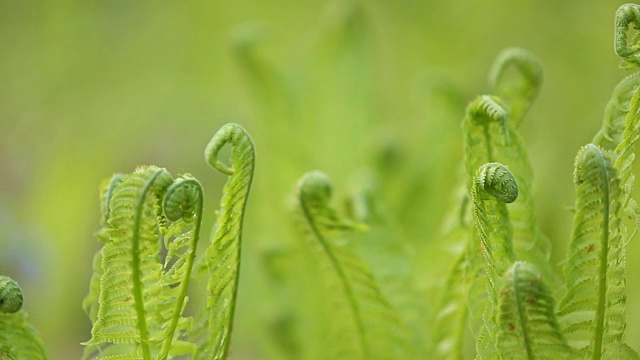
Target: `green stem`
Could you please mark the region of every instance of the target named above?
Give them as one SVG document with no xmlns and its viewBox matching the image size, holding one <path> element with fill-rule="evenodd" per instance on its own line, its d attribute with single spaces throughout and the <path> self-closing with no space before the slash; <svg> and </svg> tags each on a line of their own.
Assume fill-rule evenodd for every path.
<svg viewBox="0 0 640 360">
<path fill-rule="evenodd" d="M 164 169 L 157 169 L 146 183 L 141 192 L 136 205 L 136 209 L 132 241 L 132 264 L 133 272 L 132 276 L 133 280 L 133 291 L 135 306 L 140 334 L 140 347 L 141 345 L 144 360 L 151 360 L 151 354 L 149 342 L 149 336 L 144 305 L 143 291 L 141 281 L 142 275 L 140 269 L 140 230 L 142 214 L 146 198 L 150 189 L 158 175 L 164 171 Z"/>
<path fill-rule="evenodd" d="M 604 324 L 606 309 L 607 277 L 607 267 L 609 240 L 609 201 L 610 181 L 608 172 L 606 170 L 607 165 L 602 153 L 598 151 L 598 159 L 603 169 L 605 169 L 604 173 L 605 177 L 604 181 L 604 196 L 603 203 L 604 207 L 602 235 L 601 242 L 601 251 L 599 269 L 598 300 L 596 312 L 596 324 L 594 350 L 592 360 L 600 360 L 602 353 L 602 346 L 604 334 Z"/>
</svg>

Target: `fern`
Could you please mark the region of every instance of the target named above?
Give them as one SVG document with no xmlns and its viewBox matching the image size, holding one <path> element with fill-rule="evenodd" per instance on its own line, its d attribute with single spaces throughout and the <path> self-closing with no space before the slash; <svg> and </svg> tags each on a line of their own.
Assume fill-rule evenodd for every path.
<svg viewBox="0 0 640 360">
<path fill-rule="evenodd" d="M 209 277 L 208 286 L 209 296 L 207 302 L 208 320 L 207 331 L 212 335 L 199 346 L 198 359 L 225 359 L 228 353 L 238 286 L 240 259 L 240 249 L 242 228 L 245 209 L 253 176 L 255 157 L 253 144 L 247 132 L 240 126 L 236 124 L 227 124 L 216 133 L 205 149 L 205 159 L 210 166 L 229 177 L 224 187 L 216 224 L 216 229 L 209 247 L 206 252 L 206 265 Z M 230 166 L 224 163 L 218 159 L 219 153 L 226 144 L 231 145 L 231 153 Z M 205 324 L 201 321 L 200 328 Z"/>
<path fill-rule="evenodd" d="M 502 51 L 497 57 L 489 73 L 489 81 L 496 95 L 505 101 L 508 105 L 510 122 L 517 128 L 527 113 L 538 94 L 542 85 L 542 81 L 543 77 L 541 64 L 535 56 L 526 50 L 519 48 L 509 48 Z"/>
<path fill-rule="evenodd" d="M 169 356 L 172 342 L 180 342 L 181 331 L 185 330 L 189 320 L 181 317 L 195 254 L 202 211 L 202 192 L 198 183 L 193 179 L 181 178 L 173 182 L 166 170 L 154 167 L 142 167 L 122 179 L 115 187 L 109 201 L 107 227 L 108 238 L 100 253 L 102 274 L 99 283 L 98 309 L 92 332 L 92 339 L 86 343 L 91 351 L 84 352 L 87 356 L 96 351 L 100 358 L 108 359 L 126 354 L 131 358 L 152 359 L 165 359 Z M 162 251 L 157 234 L 159 230 L 164 236 L 164 245 L 169 250 L 164 264 L 158 260 Z M 183 211 L 176 211 L 176 197 L 184 206 Z M 190 353 L 195 352 L 195 345 L 191 345 Z M 186 229 L 187 236 L 182 236 L 182 229 Z M 167 220 L 173 222 L 167 228 Z"/>
<path fill-rule="evenodd" d="M 26 313 L 21 309 L 23 304 L 23 296 L 22 291 L 18 284 L 10 278 L 5 276 L 0 276 L 0 359 L 23 360 L 21 359 L 38 360 L 45 360 L 47 359 L 42 342 L 32 327 L 28 323 Z"/>
<path fill-rule="evenodd" d="M 512 241 L 512 229 L 506 204 L 514 202 L 518 195 L 518 186 L 513 174 L 503 165 L 496 163 L 489 163 L 480 167 L 473 178 L 471 193 L 472 203 L 472 211 L 482 252 L 485 262 L 485 270 L 488 281 L 488 303 L 485 308 L 484 317 L 484 324 L 477 338 L 477 359 L 489 359 L 495 357 L 498 348 L 497 339 L 497 327 L 496 312 L 497 296 L 500 286 L 500 280 L 515 259 Z"/>
<path fill-rule="evenodd" d="M 573 234 L 565 270 L 567 281 L 567 293 L 560 303 L 558 313 L 565 333 L 574 333 L 572 345 L 583 354 L 593 359 L 616 358 L 611 352 L 622 344 L 625 324 L 625 302 L 624 247 L 620 226 L 621 218 L 620 183 L 610 157 L 595 145 L 590 144 L 580 150 L 576 159 L 575 181 L 577 189 L 576 211 Z"/>
<path fill-rule="evenodd" d="M 253 148 L 246 132 L 237 124 L 227 124 L 216 133 L 207 147 L 205 157 L 211 166 L 232 177 L 225 187 L 217 228 L 211 245 L 200 261 L 205 269 L 194 273 L 203 207 L 203 193 L 199 182 L 189 175 L 182 175 L 174 180 L 166 170 L 152 166 L 141 167 L 129 175 L 117 174 L 104 183 L 101 193 L 103 228 L 96 234 L 104 246 L 94 257 L 94 273 L 83 306 L 93 323 L 92 337 L 86 344 L 84 358 L 162 360 L 184 356 L 194 359 L 206 358 L 225 359 L 228 349 L 237 285 L 237 267 L 239 263 L 239 246 L 242 218 L 253 170 Z M 206 276 L 211 292 L 204 312 L 193 329 L 194 319 L 183 315 L 188 299 L 187 293 L 191 279 L 197 275 Z M 216 159 L 218 153 L 227 142 L 232 144 L 231 167 Z"/>
<path fill-rule="evenodd" d="M 314 171 L 306 174 L 299 180 L 297 198 L 300 213 L 307 228 L 315 250 L 323 267 L 327 269 L 327 273 L 324 277 L 330 291 L 330 299 L 333 305 L 331 322 L 339 328 L 334 329 L 344 337 L 332 343 L 333 349 L 332 357 L 344 359 L 394 359 L 403 357 L 405 344 L 402 338 L 403 331 L 397 314 L 381 292 L 367 264 L 340 242 L 345 233 L 358 228 L 358 224 L 340 219 L 328 205 L 331 194 L 331 186 L 327 177 L 322 172 Z"/>
<path fill-rule="evenodd" d="M 497 341 L 499 352 L 503 359 L 545 359 L 568 358 L 572 353 L 556 320 L 554 300 L 549 290 L 541 279 L 541 274 L 534 265 L 524 262 L 516 261 L 503 276 L 497 302 L 497 322 L 498 326 Z"/>
</svg>

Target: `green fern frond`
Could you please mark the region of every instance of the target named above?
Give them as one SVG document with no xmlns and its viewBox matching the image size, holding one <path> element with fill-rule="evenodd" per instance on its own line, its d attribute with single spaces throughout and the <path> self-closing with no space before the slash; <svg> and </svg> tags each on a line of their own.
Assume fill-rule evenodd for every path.
<svg viewBox="0 0 640 360">
<path fill-rule="evenodd" d="M 541 274 L 534 265 L 524 262 L 516 261 L 503 277 L 498 295 L 497 314 L 498 331 L 497 336 L 498 349 L 502 359 L 548 359 L 567 358 L 572 353 L 556 321 L 554 299 L 541 278 Z"/>
<path fill-rule="evenodd" d="M 489 73 L 489 82 L 496 95 L 505 101 L 509 109 L 509 118 L 514 128 L 518 127 L 539 93 L 542 84 L 543 76 L 542 67 L 538 59 L 532 54 L 526 50 L 519 48 L 507 48 L 498 55 Z"/>
<path fill-rule="evenodd" d="M 463 124 L 465 139 L 465 166 L 467 173 L 471 175 L 483 164 L 491 162 L 497 162 L 507 165 L 514 175 L 520 189 L 520 194 L 517 200 L 511 205 L 510 216 L 513 229 L 513 247 L 518 258 L 534 264 L 539 268 L 547 282 L 556 286 L 559 282 L 548 261 L 550 254 L 550 243 L 538 227 L 533 197 L 532 183 L 533 173 L 529 159 L 522 139 L 518 133 L 501 98 L 484 95 L 477 98 L 469 105 L 466 118 Z"/>
<path fill-rule="evenodd" d="M 473 213 L 488 271 L 487 271 L 491 285 L 497 292 L 497 276 L 501 276 L 515 259 L 512 246 L 512 229 L 506 204 L 514 202 L 518 196 L 518 186 L 514 176 L 504 165 L 496 163 L 489 163 L 480 167 L 475 175 L 471 194 L 473 202 Z"/>
<path fill-rule="evenodd" d="M 98 310 L 98 300 L 100 292 L 100 280 L 102 276 L 102 252 L 98 251 L 94 256 L 92 267 L 92 274 L 89 287 L 89 292 L 82 302 L 82 308 L 88 316 L 92 323 L 96 322 Z M 115 188 L 122 180 L 124 176 L 123 174 L 114 174 L 112 177 L 103 181 L 100 187 L 101 221 L 101 228 L 95 235 L 102 244 L 106 243 L 109 239 L 109 235 L 107 230 L 108 226 L 109 212 L 109 204 Z"/>
<path fill-rule="evenodd" d="M 473 178 L 473 183 L 471 191 L 472 203 L 472 211 L 483 256 L 485 260 L 485 269 L 488 281 L 488 302 L 483 316 L 484 324 L 477 338 L 477 359 L 490 359 L 497 355 L 497 325 L 496 312 L 497 296 L 500 286 L 500 280 L 515 259 L 512 241 L 512 229 L 506 204 L 514 202 L 518 195 L 518 187 L 514 176 L 504 165 L 497 163 L 489 163 L 480 167 Z"/>
<path fill-rule="evenodd" d="M 609 347 L 622 347 L 625 325 L 625 264 L 624 245 L 621 230 L 622 210 L 620 200 L 620 181 L 613 167 L 611 156 L 593 144 L 589 144 L 580 150 L 576 159 L 575 180 L 577 195 L 574 227 L 565 270 L 567 286 L 567 292 L 558 307 L 558 316 L 564 331 L 567 335 L 571 334 L 570 343 L 584 355 L 594 359 L 610 359 L 617 358 L 609 353 Z"/>
<path fill-rule="evenodd" d="M 205 149 L 205 159 L 210 166 L 229 177 L 224 187 L 217 218 L 216 227 L 211 243 L 206 252 L 206 261 L 209 294 L 207 305 L 208 316 L 204 317 L 209 321 L 206 326 L 208 334 L 206 339 L 198 347 L 198 359 L 223 359 L 227 357 L 230 343 L 237 293 L 239 273 L 242 228 L 245 209 L 254 171 L 255 157 L 253 144 L 246 130 L 237 124 L 226 124 L 216 132 Z M 218 159 L 219 153 L 227 143 L 231 146 L 230 166 Z M 197 325 L 202 328 L 204 324 Z"/>
<path fill-rule="evenodd" d="M 466 280 L 472 277 L 465 273 L 470 268 L 465 251 L 459 257 L 450 273 L 444 288 L 444 292 L 437 316 L 435 320 L 433 357 L 438 359 L 449 360 L 461 360 L 465 359 L 464 344 L 468 322 L 467 302 L 469 285 Z"/>
<path fill-rule="evenodd" d="M 108 200 L 108 206 L 103 207 L 103 214 L 107 215 L 106 229 L 98 233 L 104 245 L 97 257 L 100 261 L 99 279 L 92 282 L 99 285 L 98 306 L 92 330 L 92 339 L 86 342 L 85 357 L 96 356 L 101 359 L 167 359 L 172 353 L 172 343 L 186 334 L 188 319 L 182 317 L 191 270 L 194 260 L 202 211 L 202 190 L 195 179 L 184 176 L 173 182 L 171 175 L 164 169 L 151 166 L 139 168 L 133 173 L 124 177 L 114 176 L 103 192 L 103 200 Z M 164 235 L 164 243 L 168 253 L 165 258 L 165 265 L 160 259 L 163 248 L 158 234 Z M 85 303 L 85 308 L 92 310 L 91 299 L 96 296 L 93 287 Z"/>
<path fill-rule="evenodd" d="M 47 357 L 41 340 L 33 328 L 28 323 L 26 313 L 21 309 L 23 304 L 23 296 L 22 291 L 17 282 L 8 277 L 0 275 L 0 359 L 23 360 L 21 359 L 38 360 L 46 360 Z"/>
<path fill-rule="evenodd" d="M 619 7 L 616 13 L 615 26 L 615 53 L 623 59 L 623 66 L 628 68 L 640 65 L 640 35 L 633 36 L 630 45 L 627 34 L 629 25 L 632 25 L 635 30 L 640 30 L 640 5 L 628 3 Z"/>
<path fill-rule="evenodd" d="M 333 305 L 330 322 L 335 326 L 334 333 L 338 333 L 342 338 L 332 343 L 332 357 L 346 359 L 391 359 L 402 358 L 405 350 L 402 327 L 398 315 L 381 292 L 368 266 L 343 243 L 345 234 L 362 226 L 353 222 L 341 219 L 328 204 L 331 194 L 331 187 L 328 177 L 319 171 L 313 171 L 304 175 L 299 182 L 298 187 L 297 199 L 299 210 L 318 256 L 320 264 L 326 269 L 324 276 L 327 285 L 330 289 L 330 301 Z"/>
</svg>

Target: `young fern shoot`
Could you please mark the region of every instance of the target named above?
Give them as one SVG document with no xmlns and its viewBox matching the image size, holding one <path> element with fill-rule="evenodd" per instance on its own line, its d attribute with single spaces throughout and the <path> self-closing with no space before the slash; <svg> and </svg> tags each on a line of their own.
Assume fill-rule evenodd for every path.
<svg viewBox="0 0 640 360">
<path fill-rule="evenodd" d="M 27 359 L 34 360 L 46 360 L 47 357 L 40 338 L 26 320 L 27 314 L 21 309 L 23 304 L 23 293 L 17 282 L 8 277 L 0 275 L 0 359 L 15 360 Z"/>
<path fill-rule="evenodd" d="M 512 245 L 512 229 L 506 204 L 514 203 L 519 193 L 518 186 L 514 176 L 506 167 L 497 163 L 484 164 L 477 172 L 472 187 L 473 212 L 485 260 L 485 266 L 489 282 L 488 292 L 490 300 L 485 311 L 484 326 L 478 337 L 477 359 L 551 359 L 561 354 L 568 355 L 570 351 L 557 323 L 554 311 L 554 302 L 550 292 L 542 280 L 541 273 L 535 266 L 526 262 L 516 261 Z"/>
<path fill-rule="evenodd" d="M 223 359 L 227 357 L 229 349 L 238 285 L 240 262 L 241 236 L 245 209 L 253 177 L 255 162 L 255 153 L 253 143 L 245 129 L 236 124 L 227 124 L 216 133 L 205 149 L 205 160 L 212 168 L 230 177 L 224 186 L 214 234 L 211 243 L 206 253 L 206 264 L 209 278 L 208 283 L 209 298 L 207 302 L 208 320 L 208 331 L 212 336 L 200 346 L 197 359 Z M 231 147 L 230 165 L 223 163 L 218 156 L 223 147 L 228 143 Z"/>
<path fill-rule="evenodd" d="M 323 276 L 331 292 L 328 299 L 333 303 L 330 321 L 341 334 L 342 339 L 335 339 L 332 343 L 333 353 L 328 355 L 333 358 L 342 359 L 393 359 L 406 357 L 403 330 L 398 315 L 381 292 L 367 264 L 343 244 L 338 243 L 339 238 L 348 232 L 356 229 L 359 225 L 350 221 L 341 219 L 329 205 L 332 190 L 328 177 L 319 171 L 312 171 L 302 177 L 298 185 L 297 198 L 300 214 L 310 235 L 312 245 L 319 258 L 319 262 L 331 270 Z"/>
<path fill-rule="evenodd" d="M 92 339 L 85 344 L 89 346 L 84 356 L 108 359 L 112 356 L 140 357 L 145 360 L 168 358 L 171 349 L 174 354 L 195 353 L 195 345 L 180 339 L 189 321 L 181 315 L 185 302 L 202 213 L 202 192 L 198 183 L 193 179 L 179 179 L 174 182 L 166 170 L 151 166 L 138 168 L 134 173 L 124 176 L 115 187 L 109 199 L 106 242 L 101 250 L 101 265 L 97 311 L 92 331 Z M 158 237 L 158 231 L 163 234 L 164 244 L 169 251 L 164 265 L 159 260 L 162 249 Z M 181 219 L 175 208 L 178 202 L 186 202 Z M 175 191 L 186 186 L 191 189 L 186 198 L 183 191 Z M 167 220 L 173 222 L 167 228 Z"/>
<path fill-rule="evenodd" d="M 193 318 L 184 316 L 191 279 L 195 276 L 194 267 L 203 211 L 203 192 L 200 183 L 189 175 L 182 175 L 174 180 L 166 170 L 153 166 L 140 167 L 134 173 L 127 175 L 116 174 L 104 184 L 101 196 L 103 219 L 98 238 L 104 245 L 94 259 L 94 275 L 91 280 L 90 291 L 83 305 L 93 324 L 91 341 L 86 342 L 84 358 L 111 360 L 119 359 L 164 360 L 178 357 L 186 359 L 224 359 L 227 352 L 237 285 L 237 270 L 241 224 L 253 168 L 253 148 L 246 132 L 239 125 L 229 124 L 216 133 L 207 148 L 206 159 L 214 168 L 233 177 L 225 187 L 217 231 L 206 255 L 206 261 L 211 271 L 208 280 L 210 289 L 223 296 L 211 296 L 204 311 L 207 315 L 198 320 L 198 329 L 213 329 L 203 336 L 192 329 Z M 233 144 L 231 168 L 216 158 L 218 152 L 227 142 Z M 237 254 L 228 261 L 228 248 L 234 249 Z M 229 263 L 237 266 L 233 270 Z M 225 303 L 221 307 L 219 298 Z"/>
</svg>

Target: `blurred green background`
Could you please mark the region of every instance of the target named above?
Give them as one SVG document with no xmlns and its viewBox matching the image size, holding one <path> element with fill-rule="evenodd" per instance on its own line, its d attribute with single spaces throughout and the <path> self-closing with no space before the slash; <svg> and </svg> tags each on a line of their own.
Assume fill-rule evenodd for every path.
<svg viewBox="0 0 640 360">
<path fill-rule="evenodd" d="M 604 107 L 615 84 L 626 75 L 612 49 L 614 13 L 622 1 L 497 0 L 489 1 L 290 1 L 158 1 L 0 0 L 0 273 L 14 277 L 23 286 L 30 319 L 43 336 L 52 359 L 78 359 L 82 341 L 89 340 L 89 322 L 79 306 L 87 290 L 99 216 L 98 183 L 115 172 L 129 172 L 141 163 L 166 167 L 174 174 L 190 172 L 204 183 L 209 212 L 205 229 L 210 228 L 224 178 L 208 169 L 201 156 L 206 142 L 224 122 L 243 123 L 255 141 L 258 162 L 247 216 L 240 298 L 233 344 L 234 358 L 263 358 L 258 339 L 265 330 L 260 321 L 271 309 L 261 301 L 273 290 L 261 278 L 260 255 L 291 237 L 287 199 L 298 177 L 308 170 L 321 169 L 332 177 L 338 195 L 357 189 L 368 172 L 387 165 L 388 181 L 375 194 L 416 249 L 429 249 L 437 238 L 456 182 L 462 150 L 460 123 L 466 102 L 489 89 L 485 78 L 494 57 L 504 48 L 518 45 L 536 54 L 545 68 L 542 92 L 521 128 L 535 171 L 535 196 L 540 224 L 554 244 L 554 264 L 563 260 L 571 225 L 573 160 L 578 148 L 590 141 L 600 125 Z M 628 338 L 633 347 L 640 346 L 640 310 L 640 247 L 636 238 L 628 247 Z"/>
</svg>

